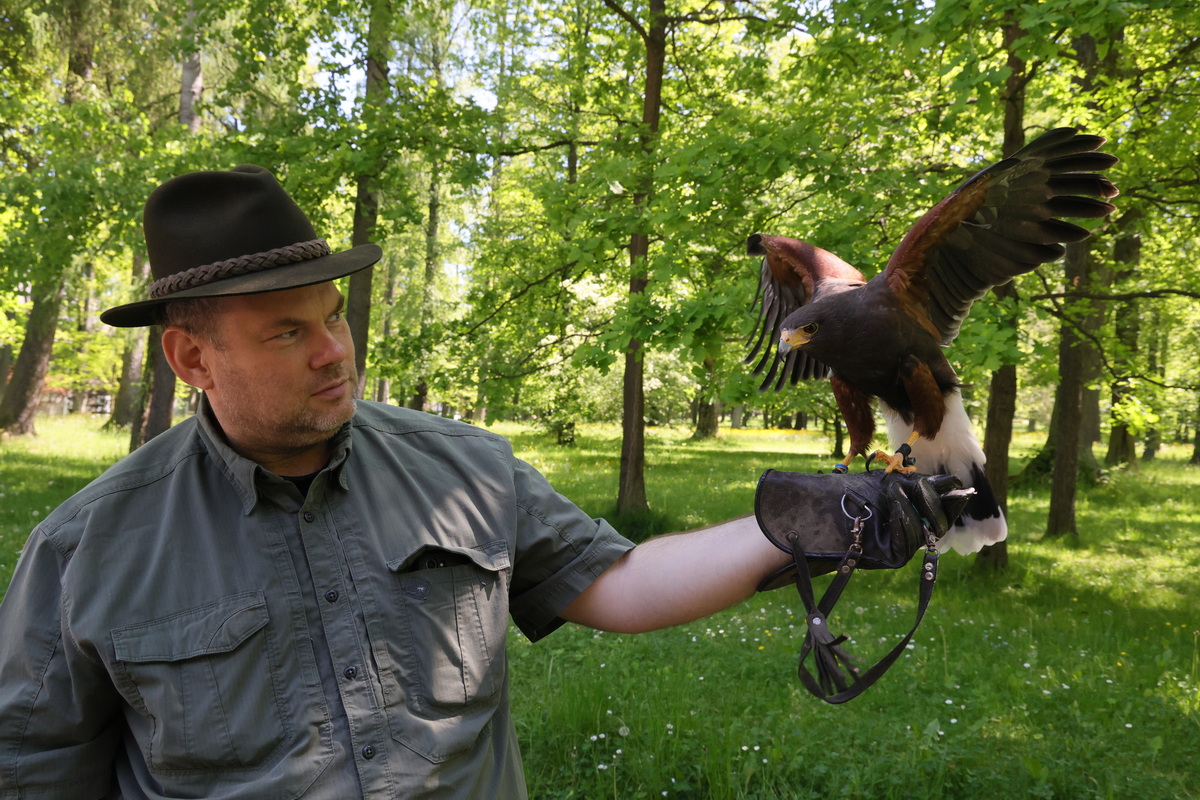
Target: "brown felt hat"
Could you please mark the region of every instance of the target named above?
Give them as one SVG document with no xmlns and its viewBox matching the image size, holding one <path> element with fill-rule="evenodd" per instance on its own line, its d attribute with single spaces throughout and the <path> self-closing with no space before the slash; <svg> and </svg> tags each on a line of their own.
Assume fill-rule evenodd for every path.
<svg viewBox="0 0 1200 800">
<path fill-rule="evenodd" d="M 144 232 L 153 281 L 150 287 L 150 299 L 114 307 L 100 314 L 102 322 L 119 327 L 149 326 L 160 321 L 160 310 L 169 300 L 252 294 L 317 284 L 356 272 L 377 262 L 383 253 L 376 244 L 365 244 L 334 254 L 324 240 L 317 237 L 309 220 L 267 169 L 245 164 L 229 171 L 192 172 L 167 181 L 149 196 L 144 210 Z"/>
</svg>

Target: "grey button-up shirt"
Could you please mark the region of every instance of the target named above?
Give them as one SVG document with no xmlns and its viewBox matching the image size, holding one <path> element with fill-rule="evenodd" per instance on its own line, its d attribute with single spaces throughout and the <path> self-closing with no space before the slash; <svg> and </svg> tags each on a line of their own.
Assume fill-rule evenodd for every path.
<svg viewBox="0 0 1200 800">
<path fill-rule="evenodd" d="M 314 798 L 525 797 L 520 757 L 508 708 L 505 640 L 509 617 L 534 640 L 556 628 L 561 610 L 632 545 L 603 521 L 592 520 L 558 494 L 497 435 L 429 415 L 366 402 L 337 437 L 334 457 L 303 498 L 294 485 L 232 452 L 206 410 L 138 449 L 52 513 L 32 534 L 0 610 L 0 798 Z"/>
</svg>

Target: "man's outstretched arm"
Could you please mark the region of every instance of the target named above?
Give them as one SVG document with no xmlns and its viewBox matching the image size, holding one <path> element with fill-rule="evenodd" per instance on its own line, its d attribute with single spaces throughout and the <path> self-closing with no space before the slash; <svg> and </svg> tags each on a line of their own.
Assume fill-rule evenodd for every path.
<svg viewBox="0 0 1200 800">
<path fill-rule="evenodd" d="M 791 561 L 791 557 L 770 543 L 763 535 L 752 515 L 707 528 L 656 537 L 634 547 L 600 576 L 560 614 L 568 621 L 611 632 L 638 633 L 682 624 L 713 614 L 751 596 L 762 579 Z"/>
</svg>

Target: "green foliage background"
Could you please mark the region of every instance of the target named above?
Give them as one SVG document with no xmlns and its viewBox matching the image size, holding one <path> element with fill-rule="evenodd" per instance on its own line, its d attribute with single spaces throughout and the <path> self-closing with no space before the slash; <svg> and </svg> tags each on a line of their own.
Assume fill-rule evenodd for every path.
<svg viewBox="0 0 1200 800">
<path fill-rule="evenodd" d="M 1138 237 L 1143 255 L 1134 274 L 1117 274 L 1108 288 L 1136 306 L 1143 336 L 1160 345 L 1121 350 L 1110 315 L 1098 336 L 1108 361 L 1097 388 L 1133 373 L 1116 418 L 1181 439 L 1195 430 L 1197 373 L 1193 300 L 1133 300 L 1134 293 L 1196 292 L 1195 139 L 1200 20 L 1194 4 L 1180 0 L 1075 0 L 917 3 L 906 0 L 667 2 L 669 40 L 660 131 L 649 154 L 640 139 L 646 4 L 426 0 L 392 11 L 380 1 L 282 3 L 275 0 L 215 0 L 180 9 L 154 0 L 3 0 L 0 112 L 0 348 L 20 349 L 20 302 L 39 286 L 63 277 L 68 289 L 48 384 L 64 390 L 115 391 L 125 342 L 96 322 L 97 311 L 142 292 L 130 269 L 140 249 L 140 207 L 152 186 L 179 172 L 254 162 L 274 169 L 335 247 L 349 246 L 357 178 L 371 175 L 380 189 L 376 236 L 388 255 L 376 270 L 368 364 L 373 388 L 403 403 L 424 386 L 433 408 L 480 417 L 614 419 L 619 406 L 586 396 L 585 387 L 606 386 L 631 337 L 644 341 L 655 421 L 689 418 L 697 401 L 742 404 L 772 414 L 778 398 L 761 396 L 740 362 L 758 264 L 742 254 L 747 234 L 763 231 L 809 239 L 874 274 L 917 216 L 998 152 L 1013 55 L 1029 65 L 1024 91 L 1026 135 L 1066 123 L 1110 137 L 1123 216 L 1100 229 L 1092 257 L 1108 265 L 1121 238 Z M 1071 314 L 1057 266 L 1018 280 L 1020 332 L 1003 323 L 991 297 L 979 303 L 952 354 L 968 385 L 982 385 L 999 364 L 1020 362 L 1023 387 L 1053 386 L 1057 319 Z M 180 62 L 199 52 L 204 82 L 195 132 L 178 122 Z M 648 290 L 630 295 L 629 231 L 649 231 Z M 785 406 L 828 417 L 828 390 L 818 384 L 789 390 Z M 383 91 L 368 102 L 363 87 L 368 41 L 386 55 Z M 1024 34 L 1007 46 L 1000 32 L 1013 24 Z M 1022 404 L 1018 414 L 1040 421 L 1041 407 Z M 633 195 L 653 186 L 641 207 Z"/>
</svg>

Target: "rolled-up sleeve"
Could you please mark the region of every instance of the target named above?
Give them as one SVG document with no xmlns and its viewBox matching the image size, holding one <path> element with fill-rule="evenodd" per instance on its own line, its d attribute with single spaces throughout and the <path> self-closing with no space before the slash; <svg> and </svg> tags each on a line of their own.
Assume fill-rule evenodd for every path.
<svg viewBox="0 0 1200 800">
<path fill-rule="evenodd" d="M 513 589 L 510 601 L 510 613 L 518 628 L 530 639 L 535 641 L 551 632 L 564 623 L 558 614 L 626 552 L 633 547 L 633 543 L 622 536 L 605 520 L 591 518 L 552 488 L 546 479 L 530 465 L 513 456 L 513 472 L 517 511 L 517 560 L 514 568 Z"/>
<path fill-rule="evenodd" d="M 18 563 L 16 572 L 0 606 L 0 799 L 38 800 L 45 798 L 80 800 L 106 797 L 112 782 L 114 753 L 121 739 L 117 698 L 104 670 L 81 652 L 65 623 L 61 586 L 69 559 L 36 529 Z"/>
</svg>

